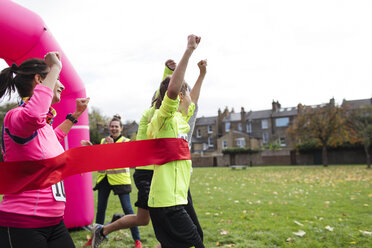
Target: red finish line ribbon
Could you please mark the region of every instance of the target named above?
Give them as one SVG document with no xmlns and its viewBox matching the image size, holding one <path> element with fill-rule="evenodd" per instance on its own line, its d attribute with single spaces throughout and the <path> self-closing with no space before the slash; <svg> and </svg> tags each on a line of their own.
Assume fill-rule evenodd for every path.
<svg viewBox="0 0 372 248">
<path fill-rule="evenodd" d="M 182 160 L 191 160 L 188 144 L 185 140 L 176 138 L 164 138 L 162 139 L 157 139 L 98 145 L 79 147 L 70 149 L 56 157 L 42 160 L 30 161 L 4 162 L 0 163 L 0 194 L 11 193 L 16 193 L 28 190 L 39 189 L 48 187 L 70 176 L 77 174 L 94 171 L 130 167 L 137 167 L 149 165 L 160 165 L 171 161 Z"/>
</svg>

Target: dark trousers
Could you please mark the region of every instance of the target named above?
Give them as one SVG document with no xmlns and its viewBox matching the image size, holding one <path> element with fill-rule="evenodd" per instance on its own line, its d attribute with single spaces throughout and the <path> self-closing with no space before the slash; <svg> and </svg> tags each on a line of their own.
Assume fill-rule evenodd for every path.
<svg viewBox="0 0 372 248">
<path fill-rule="evenodd" d="M 193 246 L 196 248 L 204 248 L 203 241 L 203 232 L 196 215 L 192 202 L 190 191 L 188 193 L 188 205 L 182 205 L 169 207 L 155 208 L 149 208 L 151 219 L 156 237 L 161 244 L 163 248 L 187 248 Z"/>
<path fill-rule="evenodd" d="M 76 248 L 69 234 L 67 229 L 62 221 L 58 224 L 53 226 L 40 228 L 20 228 L 4 227 L 0 227 L 0 248 L 29 248 L 33 247 L 38 248 Z"/>
<path fill-rule="evenodd" d="M 98 199 L 97 208 L 96 219 L 96 223 L 100 224 L 104 224 L 105 217 L 105 213 L 107 208 L 108 199 L 111 191 L 111 186 L 108 184 L 101 184 L 98 190 Z M 118 196 L 120 200 L 122 208 L 125 214 L 134 214 L 131 203 L 130 196 L 129 194 L 119 194 Z M 130 228 L 133 240 L 140 240 L 140 236 L 139 232 L 138 227 L 133 227 L 131 228 Z"/>
<path fill-rule="evenodd" d="M 188 191 L 188 203 L 185 207 L 186 212 L 188 213 L 193 222 L 196 227 L 200 237 L 203 242 L 203 231 L 198 220 L 196 213 L 194 208 L 192 199 L 190 189 Z"/>
</svg>

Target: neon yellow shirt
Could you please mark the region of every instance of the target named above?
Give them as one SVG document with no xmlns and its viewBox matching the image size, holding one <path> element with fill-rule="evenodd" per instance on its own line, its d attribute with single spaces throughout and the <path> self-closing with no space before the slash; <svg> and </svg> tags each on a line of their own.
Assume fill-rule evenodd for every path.
<svg viewBox="0 0 372 248">
<path fill-rule="evenodd" d="M 155 107 L 154 106 L 150 108 L 144 111 L 144 112 L 139 123 L 138 131 L 137 135 L 136 140 L 147 140 L 148 138 L 146 131 L 147 133 L 147 127 L 155 111 Z M 138 167 L 135 169 L 150 170 L 154 170 L 154 165 L 147 165 L 149 166 L 144 166 Z"/>
<path fill-rule="evenodd" d="M 147 127 L 149 122 L 150 122 L 153 115 L 155 111 L 155 103 L 152 107 L 144 111 L 144 112 L 139 123 L 136 140 L 146 140 L 148 139 L 147 132 Z M 165 67 L 162 80 L 163 80 L 168 76 L 169 76 L 173 74 L 173 70 L 169 69 L 166 65 Z M 154 170 L 154 165 L 150 165 L 146 166 L 138 167 L 136 169 L 150 170 Z M 157 97 L 159 93 L 159 88 L 155 94 L 155 97 Z"/>
<path fill-rule="evenodd" d="M 191 173 L 191 160 L 181 160 L 177 161 L 173 161 L 162 165 L 155 165 L 153 178 L 152 180 L 148 204 L 151 207 L 166 207 L 187 204 L 187 194 L 189 186 Z M 161 106 L 160 109 L 156 110 L 151 121 L 148 126 L 147 133 L 149 138 L 183 138 L 187 141 L 187 134 L 190 128 L 189 124 L 187 122 L 192 115 L 195 108 L 195 104 L 190 105 L 188 115 L 184 116 L 179 112 L 177 112 L 179 104 L 179 99 L 173 100 L 168 97 L 166 93 Z"/>
<path fill-rule="evenodd" d="M 120 168 L 118 169 L 111 169 L 102 171 L 98 171 L 97 176 L 97 185 L 107 174 L 107 179 L 110 185 L 126 185 L 131 184 L 131 180 L 129 168 Z M 126 142 L 130 141 L 130 139 L 126 138 L 123 135 L 122 137 L 118 139 L 115 143 Z M 101 141 L 102 145 L 104 141 L 104 137 Z"/>
</svg>

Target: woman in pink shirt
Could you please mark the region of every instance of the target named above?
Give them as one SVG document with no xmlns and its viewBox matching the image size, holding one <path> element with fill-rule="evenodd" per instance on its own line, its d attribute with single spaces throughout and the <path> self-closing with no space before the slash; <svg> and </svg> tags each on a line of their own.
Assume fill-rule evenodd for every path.
<svg viewBox="0 0 372 248">
<path fill-rule="evenodd" d="M 10 111 L 5 115 L 2 136 L 2 150 L 4 157 L 4 161 L 28 161 L 45 159 L 55 157 L 64 152 L 63 148 L 60 143 L 86 108 L 90 98 L 77 99 L 75 112 L 67 116 L 65 121 L 53 130 L 52 123 L 56 112 L 50 105 L 59 102 L 64 87 L 59 80 L 59 76 L 62 66 L 59 53 L 53 52 L 45 55 L 44 59 L 30 59 L 23 62 L 19 67 L 15 64 L 0 72 L 0 98 L 7 94 L 11 95 L 16 89 L 22 100 L 20 106 Z M 75 247 L 73 242 L 63 222 L 65 204 L 66 200 L 64 190 L 63 181 L 47 188 L 27 191 L 14 194 L 5 194 L 0 205 L 0 247 L 5 248 L 31 247 L 46 248 L 66 248 Z"/>
</svg>

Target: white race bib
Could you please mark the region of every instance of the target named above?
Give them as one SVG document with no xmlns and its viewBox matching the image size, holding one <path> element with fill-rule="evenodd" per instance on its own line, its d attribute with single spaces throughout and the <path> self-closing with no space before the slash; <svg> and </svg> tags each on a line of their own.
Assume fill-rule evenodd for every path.
<svg viewBox="0 0 372 248">
<path fill-rule="evenodd" d="M 61 181 L 57 183 L 53 185 L 52 184 L 52 188 L 54 199 L 57 201 L 61 201 L 66 202 L 66 198 L 65 193 L 63 181 Z"/>
</svg>

